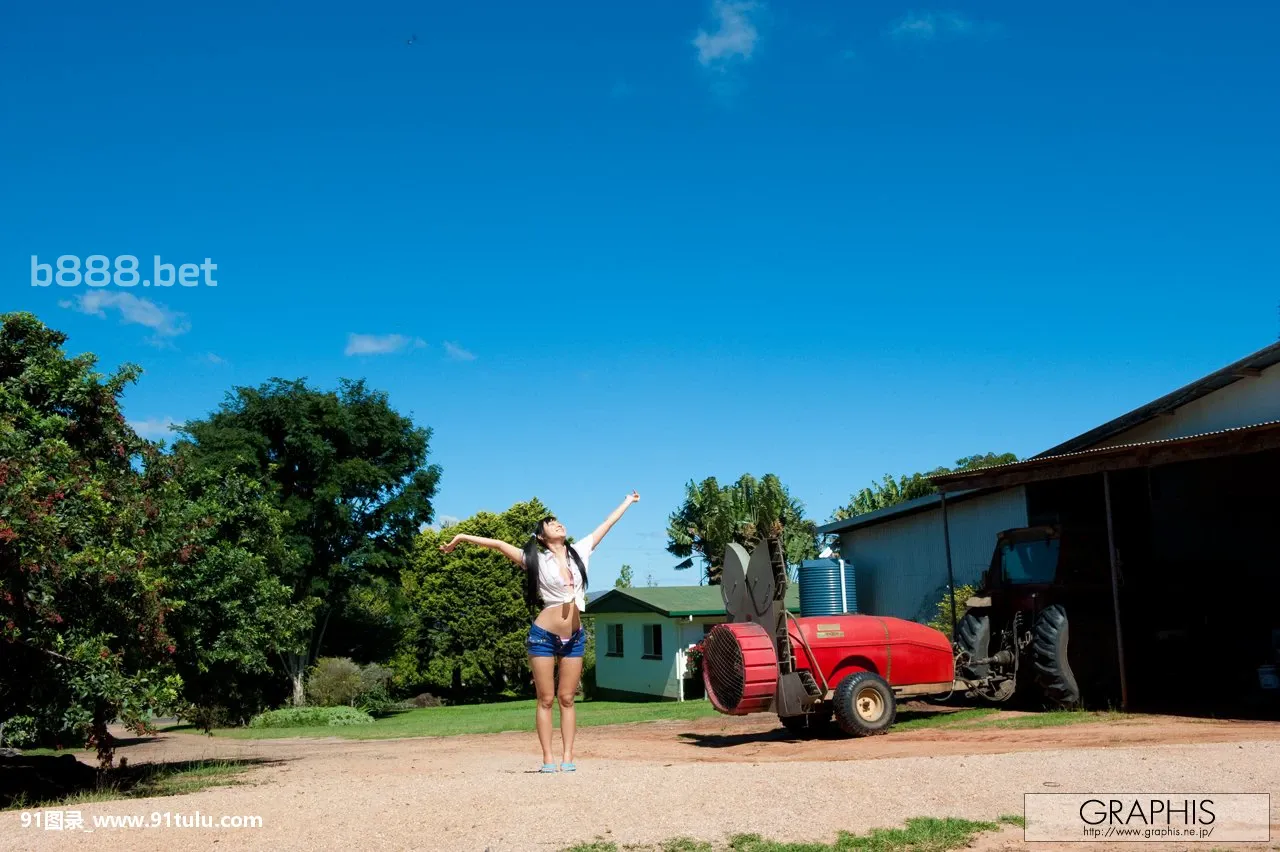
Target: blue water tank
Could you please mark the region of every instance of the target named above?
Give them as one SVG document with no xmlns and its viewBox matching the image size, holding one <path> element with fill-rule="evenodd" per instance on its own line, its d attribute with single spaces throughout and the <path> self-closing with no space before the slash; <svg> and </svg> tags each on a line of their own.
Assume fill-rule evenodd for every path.
<svg viewBox="0 0 1280 852">
<path fill-rule="evenodd" d="M 855 574 L 853 564 L 839 559 L 829 558 L 802 561 L 798 570 L 799 592 L 801 616 L 833 615 L 857 612 Z"/>
</svg>

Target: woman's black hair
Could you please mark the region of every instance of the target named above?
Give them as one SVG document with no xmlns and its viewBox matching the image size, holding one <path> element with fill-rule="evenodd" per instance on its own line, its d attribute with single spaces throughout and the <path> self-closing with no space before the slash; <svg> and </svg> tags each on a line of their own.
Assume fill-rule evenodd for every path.
<svg viewBox="0 0 1280 852">
<path fill-rule="evenodd" d="M 539 542 L 545 531 L 545 526 L 548 521 L 555 520 L 554 516 L 548 516 L 539 521 L 523 550 L 525 569 L 524 595 L 527 604 L 532 610 L 538 606 L 539 553 Z M 566 543 L 566 549 L 576 565 L 582 578 L 582 587 L 585 592 L 588 583 L 586 567 L 577 551 Z"/>
</svg>

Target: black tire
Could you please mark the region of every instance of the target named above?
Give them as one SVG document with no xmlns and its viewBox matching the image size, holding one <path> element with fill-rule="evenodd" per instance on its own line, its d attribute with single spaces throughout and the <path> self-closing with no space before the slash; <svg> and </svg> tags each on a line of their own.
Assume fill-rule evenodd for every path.
<svg viewBox="0 0 1280 852">
<path fill-rule="evenodd" d="M 837 687 L 834 696 L 834 716 L 841 730 L 849 736 L 866 736 L 880 734 L 888 730 L 896 718 L 896 700 L 890 687 L 882 678 L 871 672 L 856 672 L 843 679 Z"/>
<path fill-rule="evenodd" d="M 965 652 L 970 659 L 983 659 L 989 656 L 990 641 L 991 635 L 990 620 L 987 615 L 979 615 L 972 611 L 967 611 L 957 624 L 954 639 L 956 650 Z M 965 665 L 962 672 L 975 679 L 988 676 L 990 672 L 990 665 Z"/>
<path fill-rule="evenodd" d="M 1036 620 L 1032 648 L 1035 679 L 1047 703 L 1058 708 L 1073 708 L 1080 705 L 1081 693 L 1068 659 L 1069 624 L 1065 608 L 1058 603 L 1041 610 Z"/>
</svg>

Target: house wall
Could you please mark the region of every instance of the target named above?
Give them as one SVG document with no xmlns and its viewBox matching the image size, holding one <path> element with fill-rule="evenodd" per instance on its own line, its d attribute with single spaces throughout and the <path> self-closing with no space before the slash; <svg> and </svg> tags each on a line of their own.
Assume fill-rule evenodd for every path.
<svg viewBox="0 0 1280 852">
<path fill-rule="evenodd" d="M 704 638 L 704 626 L 725 621 L 724 616 L 687 619 L 675 619 L 654 613 L 599 613 L 594 615 L 593 629 L 596 645 L 596 686 L 602 695 L 624 698 L 629 696 L 658 697 L 677 701 L 681 696 L 681 679 L 686 668 L 684 649 Z M 644 659 L 644 625 L 662 625 L 662 659 Z M 623 624 L 623 657 L 608 656 L 608 632 L 612 624 Z"/>
<path fill-rule="evenodd" d="M 1257 377 L 1247 377 L 1179 408 L 1171 415 L 1157 417 L 1132 429 L 1099 443 L 1099 447 L 1188 436 L 1218 430 L 1280 420 L 1280 365 L 1273 365 Z"/>
<path fill-rule="evenodd" d="M 854 564 L 859 611 L 867 614 L 899 617 L 923 622 L 931 620 L 947 588 L 946 554 L 941 508 L 841 533 L 841 556 Z M 1019 487 L 947 505 L 953 571 L 956 585 L 977 584 L 990 561 L 998 531 L 1027 525 L 1026 489 Z"/>
</svg>

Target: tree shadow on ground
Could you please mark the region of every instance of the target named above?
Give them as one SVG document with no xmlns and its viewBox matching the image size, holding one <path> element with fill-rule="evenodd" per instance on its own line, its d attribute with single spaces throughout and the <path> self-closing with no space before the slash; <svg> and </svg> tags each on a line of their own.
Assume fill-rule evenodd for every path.
<svg viewBox="0 0 1280 852">
<path fill-rule="evenodd" d="M 113 737 L 112 741 L 115 747 L 118 748 L 145 744 L 157 741 L 159 736 L 137 736 L 135 737 Z"/>
<path fill-rule="evenodd" d="M 231 783 L 234 775 L 253 766 L 281 764 L 287 760 L 253 758 L 131 763 L 101 771 L 69 754 L 55 755 L 24 755 L 0 758 L 0 810 L 57 803 L 73 797 L 100 795 L 104 798 L 123 799 L 181 794 L 205 787 Z"/>
</svg>

